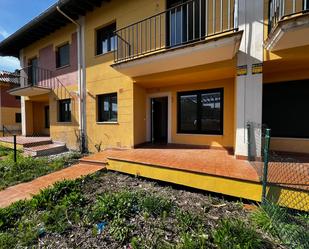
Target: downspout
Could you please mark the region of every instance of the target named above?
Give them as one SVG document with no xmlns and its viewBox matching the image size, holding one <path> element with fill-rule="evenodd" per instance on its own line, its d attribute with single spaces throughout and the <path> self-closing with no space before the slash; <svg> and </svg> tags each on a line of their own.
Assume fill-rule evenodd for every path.
<svg viewBox="0 0 309 249">
<path fill-rule="evenodd" d="M 78 83 L 79 107 L 79 125 L 81 144 L 81 152 L 84 153 L 86 152 L 86 135 L 85 122 L 86 124 L 85 117 L 85 101 L 84 103 L 85 95 L 85 91 L 84 93 L 85 85 L 85 78 L 84 80 L 85 70 L 84 63 L 82 63 L 83 45 L 82 47 L 83 42 L 82 35 L 82 25 L 71 18 L 61 10 L 59 6 L 56 6 L 57 11 L 74 24 L 76 25 L 77 29 L 77 40 L 78 54 L 77 58 L 78 62 Z"/>
</svg>

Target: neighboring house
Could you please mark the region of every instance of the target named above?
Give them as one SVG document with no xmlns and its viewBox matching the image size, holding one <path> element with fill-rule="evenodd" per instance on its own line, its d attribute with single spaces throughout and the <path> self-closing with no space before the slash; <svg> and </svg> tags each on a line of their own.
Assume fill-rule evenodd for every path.
<svg viewBox="0 0 309 249">
<path fill-rule="evenodd" d="M 206 146 L 213 148 L 227 148 L 233 151 L 238 158 L 247 158 L 249 145 L 250 154 L 257 158 L 261 156 L 262 129 L 263 123 L 271 128 L 273 137 L 271 146 L 274 150 L 303 153 L 309 153 L 309 116 L 305 114 L 309 106 L 309 28 L 308 1 L 204 0 L 187 1 L 175 0 L 106 0 L 64 0 L 51 7 L 0 44 L 0 55 L 18 57 L 21 62 L 21 87 L 10 91 L 11 95 L 22 96 L 22 135 L 50 135 L 53 139 L 65 142 L 69 148 L 78 148 L 82 143 L 92 151 L 100 148 L 131 148 L 147 142 L 184 144 Z M 247 123 L 251 128 L 248 140 Z"/>
<path fill-rule="evenodd" d="M 6 135 L 10 135 L 9 131 L 10 132 L 19 133 L 21 132 L 21 104 L 19 96 L 13 96 L 8 93 L 8 91 L 14 88 L 18 87 L 19 81 L 19 74 L 15 73 L 0 71 L 0 136 Z"/>
</svg>

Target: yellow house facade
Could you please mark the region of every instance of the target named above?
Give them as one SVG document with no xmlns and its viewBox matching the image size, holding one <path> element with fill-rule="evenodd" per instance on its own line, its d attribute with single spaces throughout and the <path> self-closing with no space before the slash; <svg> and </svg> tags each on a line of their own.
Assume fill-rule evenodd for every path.
<svg viewBox="0 0 309 249">
<path fill-rule="evenodd" d="M 135 148 L 147 143 L 164 144 L 178 144 L 228 150 L 238 158 L 261 157 L 263 123 L 273 129 L 272 149 L 285 152 L 308 153 L 309 149 L 308 119 L 302 116 L 289 105 L 283 105 L 285 110 L 278 111 L 279 105 L 270 103 L 284 103 L 286 98 L 292 98 L 297 110 L 307 104 L 303 94 L 299 99 L 292 94 L 298 91 L 307 93 L 309 46 L 306 36 L 308 30 L 306 6 L 301 0 L 289 5 L 292 1 L 198 0 L 188 1 L 154 0 L 105 1 L 94 0 L 90 1 L 62 1 L 54 5 L 29 25 L 0 44 L 0 54 L 20 57 L 22 69 L 21 74 L 22 82 L 21 87 L 10 92 L 14 95 L 22 96 L 23 136 L 47 135 L 58 141 L 65 142 L 70 149 L 87 149 L 93 152 L 109 148 Z M 282 95 L 276 95 L 277 86 Z M 295 123 L 283 121 L 291 118 Z M 287 3 L 283 7 L 279 2 Z"/>
</svg>

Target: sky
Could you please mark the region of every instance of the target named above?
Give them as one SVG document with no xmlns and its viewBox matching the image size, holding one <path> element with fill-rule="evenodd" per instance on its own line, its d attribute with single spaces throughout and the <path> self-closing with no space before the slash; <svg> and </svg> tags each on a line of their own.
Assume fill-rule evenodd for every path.
<svg viewBox="0 0 309 249">
<path fill-rule="evenodd" d="M 5 39 L 27 23 L 57 1 L 58 0 L 0 0 L 0 41 Z M 13 71 L 19 67 L 19 62 L 16 58 L 10 57 L 0 57 L 0 70 Z"/>
</svg>

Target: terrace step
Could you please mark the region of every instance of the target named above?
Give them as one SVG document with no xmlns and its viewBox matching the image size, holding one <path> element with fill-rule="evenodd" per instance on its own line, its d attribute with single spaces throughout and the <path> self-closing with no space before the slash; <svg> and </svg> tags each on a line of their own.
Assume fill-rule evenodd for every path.
<svg viewBox="0 0 309 249">
<path fill-rule="evenodd" d="M 53 143 L 35 146 L 26 148 L 24 148 L 24 154 L 28 156 L 38 157 L 45 156 L 53 155 L 62 153 L 67 151 L 67 148 L 65 144 L 56 142 L 51 142 Z"/>
</svg>

